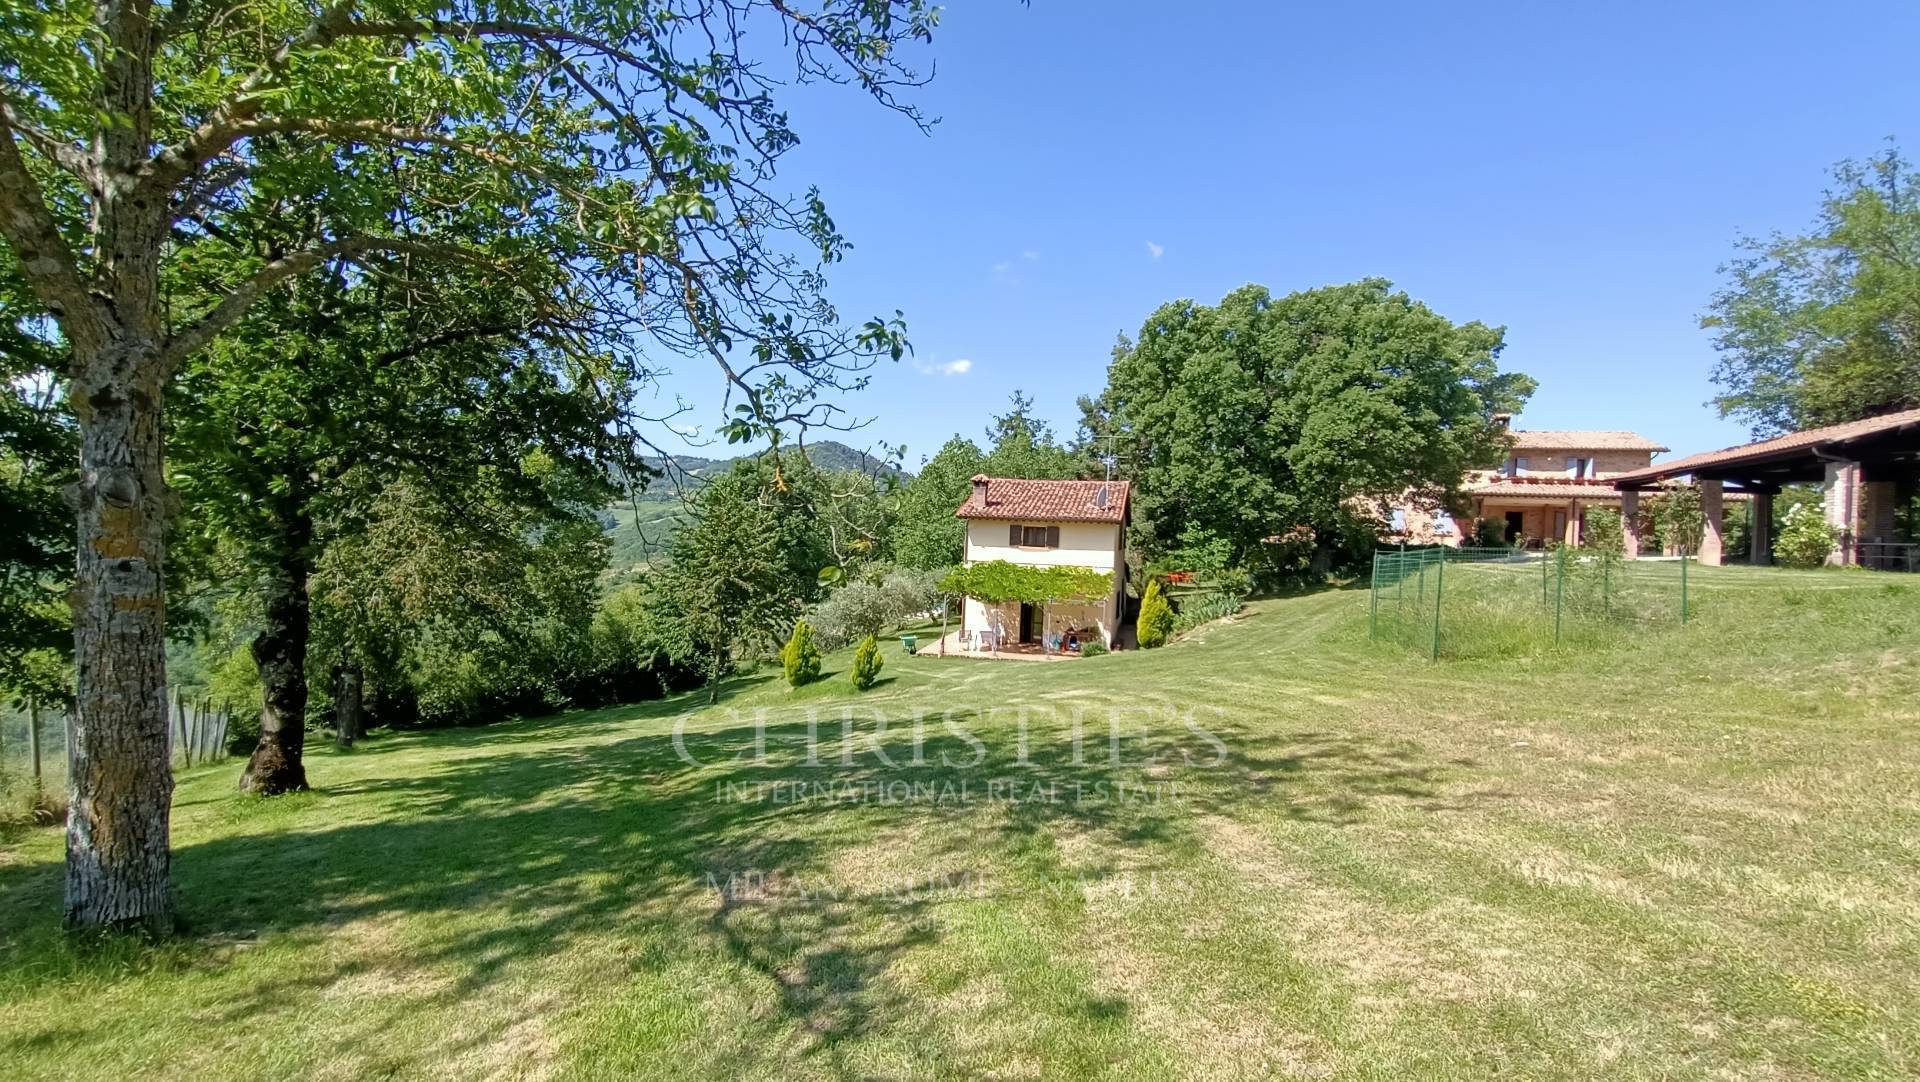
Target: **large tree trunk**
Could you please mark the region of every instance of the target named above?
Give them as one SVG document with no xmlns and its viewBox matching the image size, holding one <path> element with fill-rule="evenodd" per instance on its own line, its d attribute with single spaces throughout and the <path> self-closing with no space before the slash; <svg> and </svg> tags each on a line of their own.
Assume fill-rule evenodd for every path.
<svg viewBox="0 0 1920 1082">
<path fill-rule="evenodd" d="M 364 695 L 364 682 L 363 673 L 358 661 L 350 658 L 342 664 L 337 673 L 335 693 L 336 743 L 343 748 L 351 748 L 365 730 Z"/>
<path fill-rule="evenodd" d="M 121 325 L 115 339 L 101 348 L 76 349 L 72 399 L 80 430 L 80 481 L 75 490 L 78 546 L 73 604 L 77 699 L 71 719 L 65 913 L 69 925 L 80 927 L 137 927 L 160 935 L 171 931 L 169 816 L 173 781 L 168 757 L 163 578 L 167 498 L 162 469 L 162 377 L 155 341 Z"/>
<path fill-rule="evenodd" d="M 251 648 L 264 691 L 259 740 L 239 783 L 243 791 L 269 795 L 307 789 L 303 758 L 308 691 L 306 665 L 310 633 L 310 608 L 308 591 L 310 526 L 297 510 L 284 519 L 289 525 L 267 585 L 264 625 Z"/>
</svg>

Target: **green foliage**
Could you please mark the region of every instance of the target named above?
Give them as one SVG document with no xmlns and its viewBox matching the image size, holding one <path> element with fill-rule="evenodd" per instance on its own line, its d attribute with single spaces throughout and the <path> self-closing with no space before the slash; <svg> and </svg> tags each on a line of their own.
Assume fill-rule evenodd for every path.
<svg viewBox="0 0 1920 1082">
<path fill-rule="evenodd" d="M 950 595 L 970 597 L 989 604 L 1012 602 L 1038 603 L 1069 600 L 1095 600 L 1112 595 L 1113 574 L 1084 567 L 1065 566 L 1031 567 L 993 559 L 954 569 L 940 579 L 939 588 Z"/>
<path fill-rule="evenodd" d="M 1466 470 L 1498 460 L 1504 438 L 1492 415 L 1517 409 L 1534 387 L 1527 377 L 1497 370 L 1503 332 L 1476 322 L 1456 325 L 1377 278 L 1278 297 L 1255 285 L 1236 290 L 1212 308 L 1185 300 L 1168 303 L 1148 317 L 1136 340 L 1117 349 L 1101 397 L 1084 403 L 1082 428 L 1098 442 L 1111 436 L 1120 475 L 1134 481 L 1135 546 L 1149 559 L 1179 549 L 1191 538 L 1226 541 L 1235 567 L 1266 567 L 1266 539 L 1306 527 L 1322 555 L 1332 556 L 1350 534 L 1371 537 L 1348 521 L 1356 497 L 1380 504 L 1401 501 L 1410 490 L 1425 503 L 1448 504 Z"/>
<path fill-rule="evenodd" d="M 856 650 L 851 669 L 851 680 L 856 689 L 865 690 L 873 686 L 877 680 L 884 664 L 884 660 L 877 637 L 869 633 L 860 643 Z"/>
<path fill-rule="evenodd" d="M 985 471 L 982 453 L 972 442 L 956 435 L 922 466 L 921 470 L 901 491 L 892 548 L 896 561 L 907 568 L 942 569 L 959 564 L 964 555 L 965 521 L 956 517 L 954 512 L 968 498 L 971 477 Z"/>
<path fill-rule="evenodd" d="M 1106 642 L 1098 635 L 1092 635 L 1080 644 L 1080 656 L 1084 658 L 1106 655 L 1110 652 Z"/>
<path fill-rule="evenodd" d="M 1171 572 L 1190 572 L 1205 576 L 1223 573 L 1234 567 L 1235 552 L 1233 542 L 1229 539 L 1213 533 L 1205 527 L 1195 524 L 1183 531 L 1175 548 L 1149 563 L 1149 569 Z"/>
<path fill-rule="evenodd" d="M 1143 649 L 1154 649 L 1165 645 L 1175 628 L 1176 618 L 1170 604 L 1163 594 L 1159 579 L 1155 577 L 1150 579 L 1139 610 L 1137 626 L 1138 642 Z"/>
<path fill-rule="evenodd" d="M 984 453 L 969 440 L 955 434 L 922 468 L 917 476 L 902 489 L 892 547 L 896 560 L 904 566 L 925 569 L 944 569 L 962 562 L 966 523 L 953 514 L 969 495 L 971 478 L 979 473 L 999 477 L 1058 479 L 1078 477 L 1081 464 L 1077 455 L 1057 442 L 1049 427 L 1032 414 L 1033 399 L 1015 390 L 1009 412 L 996 416 L 986 430 L 990 450 Z"/>
<path fill-rule="evenodd" d="M 1211 591 L 1184 596 L 1180 600 L 1180 607 L 1171 630 L 1173 634 L 1182 634 L 1198 626 L 1235 615 L 1244 607 L 1244 595 L 1229 591 Z"/>
<path fill-rule="evenodd" d="M 1033 398 L 1016 389 L 1011 396 L 1011 406 L 1007 413 L 995 416 L 985 432 L 990 445 L 979 471 L 995 477 L 1042 479 L 1070 479 L 1080 476 L 1080 457 L 1057 442 L 1050 427 L 1033 414 Z M 947 512 L 958 506 L 957 501 Z"/>
<path fill-rule="evenodd" d="M 1582 536 L 1582 547 L 1600 552 L 1604 555 L 1624 555 L 1624 535 L 1622 514 L 1616 509 L 1596 507 L 1587 510 Z"/>
<path fill-rule="evenodd" d="M 1840 532 L 1827 521 L 1822 508 L 1816 504 L 1801 503 L 1788 510 L 1774 545 L 1774 553 L 1779 562 L 1789 567 L 1811 568 L 1823 565 L 1835 550 Z"/>
<path fill-rule="evenodd" d="M 1836 167 L 1816 221 L 1807 234 L 1746 239 L 1740 256 L 1723 269 L 1732 281 L 1714 296 L 1703 325 L 1712 331 L 1721 357 L 1712 378 L 1724 391 L 1713 400 L 1723 415 L 1741 418 L 1760 436 L 1920 405 L 1920 348 L 1911 329 L 1920 325 L 1920 184 L 1896 148 L 1862 162 L 1846 161 Z"/>
<path fill-rule="evenodd" d="M 898 620 L 899 613 L 893 601 L 881 587 L 864 581 L 856 581 L 838 587 L 810 611 L 808 621 L 812 624 L 821 647 L 829 651 L 859 640 L 863 636 L 877 634 Z"/>
<path fill-rule="evenodd" d="M 1902 537 L 1910 541 L 1920 541 L 1920 494 L 1917 494 L 1896 511 L 1896 528 Z"/>
<path fill-rule="evenodd" d="M 797 688 L 818 679 L 821 669 L 821 653 L 814 640 L 814 632 L 811 624 L 805 619 L 796 621 L 791 634 L 780 654 L 785 678 L 790 685 Z"/>
<path fill-rule="evenodd" d="M 1642 499 L 1640 517 L 1640 537 L 1653 537 L 1661 549 L 1689 553 L 1697 552 L 1704 530 L 1705 521 L 1697 485 L 1689 484 L 1666 489 Z"/>
<path fill-rule="evenodd" d="M 938 603 L 940 573 L 907 568 L 896 568 L 886 574 L 879 582 L 853 581 L 837 587 L 822 601 L 810 610 L 809 621 L 814 627 L 817 640 L 823 649 L 832 650 L 856 641 L 865 635 L 876 635 L 915 617 Z"/>
<path fill-rule="evenodd" d="M 820 476 L 792 456 L 762 457 L 737 461 L 726 473 L 701 486 L 692 503 L 694 519 L 677 534 L 662 585 L 669 609 L 675 614 L 676 655 L 703 658 L 710 685 L 728 670 L 736 653 L 765 656 L 821 591 L 820 568 L 836 564 L 820 518 L 811 502 L 820 498 Z"/>
<path fill-rule="evenodd" d="M 21 308 L 17 279 L 0 269 L 0 307 L 8 311 L 0 321 L 0 524 L 0 636 L 0 699 L 32 699 L 44 703 L 65 703 L 72 699 L 70 609 L 65 595 L 73 573 L 73 518 L 59 491 L 73 479 L 77 451 L 73 426 L 63 416 L 58 405 L 66 385 L 60 376 L 63 359 L 55 343 L 14 321 Z"/>
</svg>

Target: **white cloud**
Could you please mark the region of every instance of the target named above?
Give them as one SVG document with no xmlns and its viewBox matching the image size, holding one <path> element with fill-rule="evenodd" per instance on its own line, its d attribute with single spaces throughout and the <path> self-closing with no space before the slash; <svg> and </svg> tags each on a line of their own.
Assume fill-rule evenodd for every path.
<svg viewBox="0 0 1920 1082">
<path fill-rule="evenodd" d="M 1011 268 L 1011 262 L 1007 261 L 1004 261 L 993 264 L 991 269 L 996 273 L 1004 273 Z"/>
<path fill-rule="evenodd" d="M 1036 250 L 1029 249 L 1022 252 L 1022 259 L 1029 261 L 1038 261 L 1041 257 L 1041 253 Z"/>
<path fill-rule="evenodd" d="M 1146 241 L 1146 248 L 1150 255 L 1150 258 L 1157 261 L 1161 258 L 1164 252 L 1164 246 L 1150 241 Z"/>
<path fill-rule="evenodd" d="M 963 358 L 937 364 L 918 361 L 913 362 L 915 368 L 924 375 L 954 376 L 967 374 L 971 369 L 973 363 L 970 359 Z"/>
</svg>

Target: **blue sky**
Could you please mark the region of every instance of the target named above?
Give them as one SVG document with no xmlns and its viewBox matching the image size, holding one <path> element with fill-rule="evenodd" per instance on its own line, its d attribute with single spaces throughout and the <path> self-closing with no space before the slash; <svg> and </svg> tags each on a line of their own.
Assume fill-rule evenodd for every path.
<svg viewBox="0 0 1920 1082">
<path fill-rule="evenodd" d="M 1158 304 L 1184 296 L 1210 303 L 1249 281 L 1283 292 L 1384 275 L 1446 316 L 1507 326 L 1505 366 L 1535 375 L 1541 387 L 1519 423 L 1528 428 L 1634 428 L 1680 453 L 1741 442 L 1745 431 L 1707 407 L 1714 354 L 1698 320 L 1740 235 L 1807 226 L 1834 161 L 1876 153 L 1891 135 L 1920 155 L 1920 6 L 1909 4 L 1548 5 L 1108 3 L 1000 0 L 949 5 L 933 46 L 938 78 L 915 99 L 940 121 L 930 138 L 851 91 L 802 88 L 788 98 L 802 142 L 782 169 L 790 184 L 817 183 L 856 250 L 831 271 L 835 301 L 849 318 L 904 309 L 918 357 L 885 370 L 847 406 L 873 423 L 845 441 L 906 443 L 910 467 L 956 431 L 974 437 L 1017 387 L 1064 433 L 1073 428 L 1075 396 L 1099 391 L 1116 332 L 1132 333 Z M 718 380 L 692 361 L 668 385 L 700 406 L 690 421 L 717 418 Z"/>
</svg>

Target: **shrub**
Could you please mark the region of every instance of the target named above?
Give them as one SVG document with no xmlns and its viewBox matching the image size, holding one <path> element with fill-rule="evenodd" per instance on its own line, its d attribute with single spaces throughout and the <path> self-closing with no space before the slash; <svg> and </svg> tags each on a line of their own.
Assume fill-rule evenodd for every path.
<svg viewBox="0 0 1920 1082">
<path fill-rule="evenodd" d="M 1109 650 L 1103 639 L 1096 635 L 1080 644 L 1080 653 L 1082 657 L 1090 657 L 1108 654 Z"/>
<path fill-rule="evenodd" d="M 1181 609 L 1175 619 L 1173 631 L 1182 633 L 1200 625 L 1234 615 L 1243 607 L 1243 598 L 1238 594 L 1227 592 L 1216 592 L 1196 595 L 1183 600 Z"/>
<path fill-rule="evenodd" d="M 1483 518 L 1475 522 L 1473 544 L 1478 547 L 1503 547 L 1507 546 L 1506 533 L 1506 524 L 1503 520 Z"/>
<path fill-rule="evenodd" d="M 1698 486 L 1689 484 L 1668 489 L 1647 498 L 1642 504 L 1642 517 L 1647 522 L 1642 534 L 1654 536 L 1663 551 L 1672 550 L 1688 553 L 1696 553 L 1705 527 Z"/>
<path fill-rule="evenodd" d="M 1157 648 L 1165 644 L 1174 627 L 1175 615 L 1161 591 L 1159 579 L 1151 577 L 1142 600 L 1138 621 L 1138 641 L 1143 649 Z"/>
<path fill-rule="evenodd" d="M 792 687 L 799 687 L 818 678 L 821 670 L 821 654 L 815 643 L 813 627 L 806 619 L 797 620 L 790 637 L 780 653 L 786 679 Z"/>
<path fill-rule="evenodd" d="M 851 678 L 856 689 L 865 690 L 871 687 L 877 680 L 884 663 L 878 639 L 875 635 L 869 634 L 859 644 L 852 663 Z"/>
<path fill-rule="evenodd" d="M 914 619 L 938 604 L 940 571 L 894 568 L 877 582 L 863 578 L 849 581 L 836 588 L 811 611 L 809 618 L 814 627 L 817 642 L 823 650 L 832 650 L 856 642 L 866 635 L 878 635 L 890 628 Z"/>
<path fill-rule="evenodd" d="M 879 586 L 895 623 L 907 622 L 935 608 L 941 601 L 939 583 L 946 569 L 928 569 L 896 568 L 885 577 Z"/>
<path fill-rule="evenodd" d="M 1804 503 L 1795 506 L 1787 513 L 1779 536 L 1774 545 L 1775 554 L 1781 562 L 1791 567 L 1810 568 L 1823 564 L 1835 549 L 1838 539 L 1838 531 L 1824 518 L 1824 509 L 1815 504 Z"/>
<path fill-rule="evenodd" d="M 1622 555 L 1624 551 L 1624 532 L 1621 512 L 1610 508 L 1593 508 L 1587 511 L 1582 537 L 1582 547 L 1608 555 Z"/>
<path fill-rule="evenodd" d="M 864 636 L 881 632 L 896 618 L 893 604 L 881 586 L 862 581 L 852 581 L 838 587 L 813 609 L 809 619 L 819 646 L 830 651 L 855 642 Z"/>
</svg>

